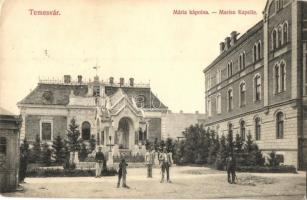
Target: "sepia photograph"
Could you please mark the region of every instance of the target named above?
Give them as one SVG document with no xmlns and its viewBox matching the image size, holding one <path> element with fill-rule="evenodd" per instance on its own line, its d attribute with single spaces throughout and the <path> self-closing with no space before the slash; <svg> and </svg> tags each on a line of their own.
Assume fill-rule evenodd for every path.
<svg viewBox="0 0 307 200">
<path fill-rule="evenodd" d="M 257 199 L 280 200 L 306 200 L 307 186 L 307 0 L 155 0 L 57 0 L 0 0 L 0 198 L 9 199 L 21 198 L 150 199 Z"/>
</svg>

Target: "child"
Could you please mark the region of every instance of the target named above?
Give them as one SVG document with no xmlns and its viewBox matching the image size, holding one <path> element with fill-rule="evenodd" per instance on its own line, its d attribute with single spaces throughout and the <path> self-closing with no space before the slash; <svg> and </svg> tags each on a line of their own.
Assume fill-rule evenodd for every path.
<svg viewBox="0 0 307 200">
<path fill-rule="evenodd" d="M 122 187 L 129 188 L 126 184 L 126 180 L 127 168 L 128 164 L 126 162 L 124 158 L 122 158 L 121 162 L 119 164 L 118 176 L 118 180 L 117 187 L 119 188 L 121 180 L 122 178 Z"/>
</svg>

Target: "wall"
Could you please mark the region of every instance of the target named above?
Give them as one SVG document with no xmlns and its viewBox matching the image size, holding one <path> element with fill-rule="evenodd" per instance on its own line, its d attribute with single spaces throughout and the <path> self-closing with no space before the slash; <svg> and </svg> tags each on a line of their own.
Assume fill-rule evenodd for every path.
<svg viewBox="0 0 307 200">
<path fill-rule="evenodd" d="M 162 115 L 162 130 L 163 130 L 162 134 L 162 138 L 164 139 L 168 138 L 177 139 L 177 137 L 181 137 L 183 136 L 182 132 L 188 127 L 191 125 L 193 125 L 197 124 L 199 119 L 203 119 L 205 117 L 204 114 L 184 113 L 167 113 Z"/>
</svg>

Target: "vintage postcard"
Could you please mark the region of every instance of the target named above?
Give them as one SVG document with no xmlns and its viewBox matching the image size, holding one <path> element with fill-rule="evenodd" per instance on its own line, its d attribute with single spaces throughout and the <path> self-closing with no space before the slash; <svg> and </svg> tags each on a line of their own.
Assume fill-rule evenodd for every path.
<svg viewBox="0 0 307 200">
<path fill-rule="evenodd" d="M 142 0 L 61 0 L 0 0 L 0 193 L 3 198 L 19 197 L 42 198 L 88 198 L 137 199 L 242 199 L 301 200 L 306 199 L 307 137 L 307 0 L 180 0 L 158 1 Z"/>
</svg>

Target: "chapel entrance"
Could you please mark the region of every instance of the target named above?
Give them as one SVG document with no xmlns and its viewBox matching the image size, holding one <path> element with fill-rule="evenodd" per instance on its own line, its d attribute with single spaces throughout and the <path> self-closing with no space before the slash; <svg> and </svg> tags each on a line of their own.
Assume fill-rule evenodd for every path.
<svg viewBox="0 0 307 200">
<path fill-rule="evenodd" d="M 132 135 L 133 131 L 133 126 L 131 118 L 125 117 L 121 119 L 120 119 L 118 127 L 117 136 L 117 144 L 118 144 L 120 149 L 129 149 L 129 138 L 131 133 Z"/>
</svg>

